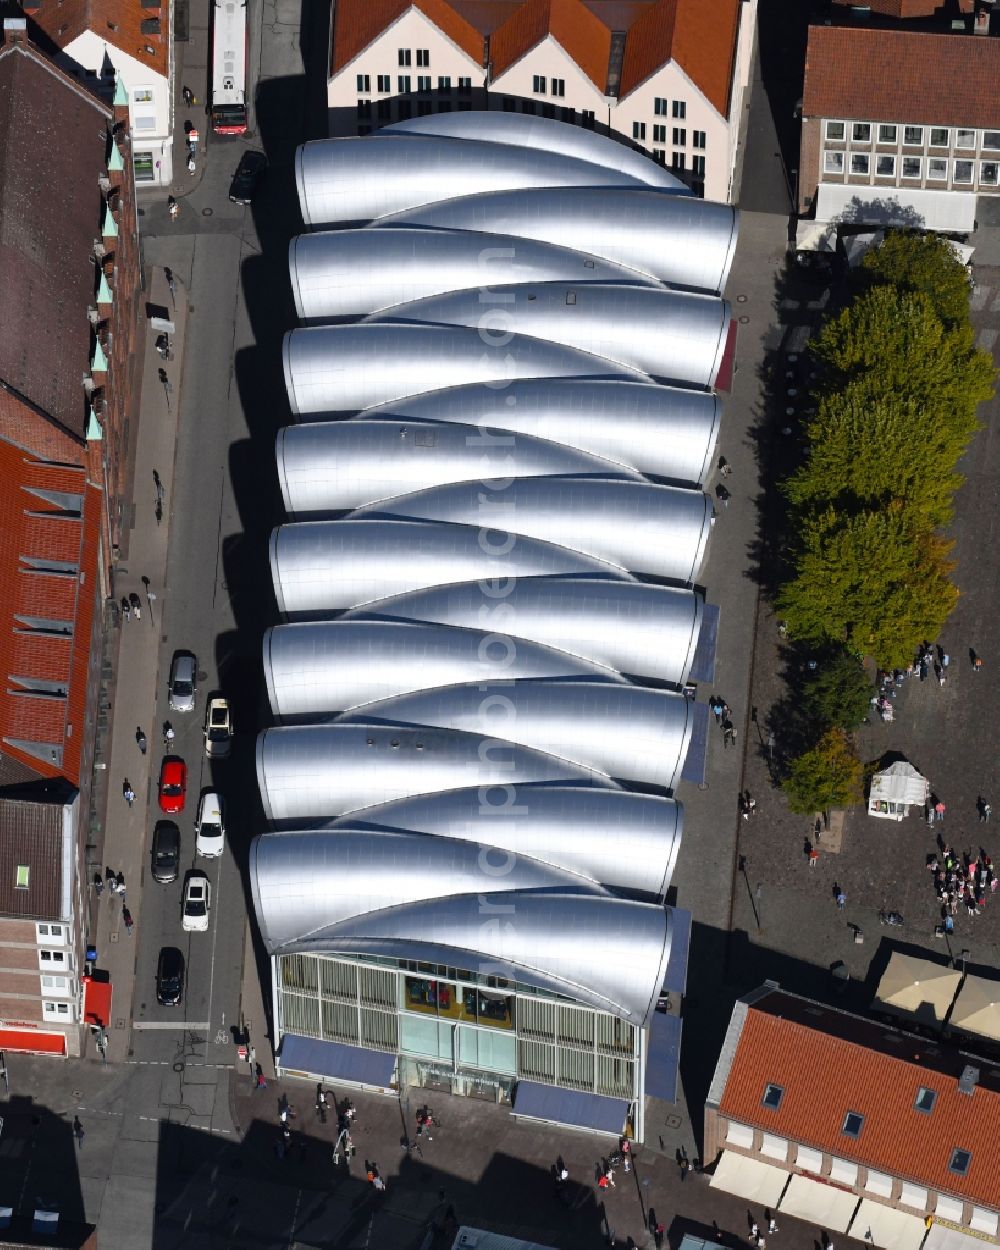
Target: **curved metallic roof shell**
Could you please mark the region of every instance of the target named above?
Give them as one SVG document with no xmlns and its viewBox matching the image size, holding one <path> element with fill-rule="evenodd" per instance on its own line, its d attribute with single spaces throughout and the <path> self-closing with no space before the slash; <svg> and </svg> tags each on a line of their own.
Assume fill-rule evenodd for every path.
<svg viewBox="0 0 1000 1250">
<path fill-rule="evenodd" d="M 385 619 L 427 621 L 455 627 L 484 630 L 557 648 L 634 678 L 683 685 L 688 679 L 698 643 L 704 609 L 703 595 L 691 589 L 595 578 L 517 577 L 499 591 L 479 581 L 437 586 L 373 603 L 349 613 L 348 619 Z"/>
<path fill-rule="evenodd" d="M 392 800 L 459 788 L 551 783 L 616 786 L 609 777 L 537 751 L 474 734 L 423 727 L 389 726 L 361 721 L 269 728 L 258 735 L 256 750 L 257 778 L 266 819 L 276 823 L 322 821 Z"/>
<path fill-rule="evenodd" d="M 487 291 L 476 289 L 455 291 L 387 309 L 368 319 L 369 323 L 442 325 L 474 327 L 480 334 L 502 336 L 514 334 L 561 344 L 637 370 L 651 377 L 708 388 L 713 385 L 721 367 L 731 319 L 729 303 L 713 295 L 673 291 L 660 288 L 606 284 L 580 285 L 554 281 L 508 285 Z"/>
<path fill-rule="evenodd" d="M 295 157 L 296 182 L 303 221 L 310 229 L 342 222 L 364 222 L 436 201 L 447 188 L 447 195 L 465 195 L 535 186 L 598 187 L 643 186 L 639 179 L 587 160 L 515 145 L 462 140 L 441 136 L 396 133 L 373 137 L 313 140 L 298 147 Z"/>
<path fill-rule="evenodd" d="M 479 579 L 502 581 L 509 578 L 564 574 L 630 578 L 623 570 L 597 558 L 530 538 L 483 531 L 481 527 L 422 522 L 366 519 L 291 523 L 277 527 L 270 536 L 269 553 L 274 591 L 280 611 L 289 614 L 322 613 L 356 607 L 391 596 L 440 584 Z"/>
<path fill-rule="evenodd" d="M 522 238 L 485 237 L 479 232 L 432 230 L 402 227 L 390 230 L 351 229 L 310 233 L 293 238 L 289 246 L 290 280 L 298 318 L 307 322 L 366 316 L 395 305 L 453 291 L 535 281 L 565 281 L 579 284 L 603 282 L 658 286 L 648 275 L 568 249 Z"/>
<path fill-rule="evenodd" d="M 416 395 L 365 410 L 359 417 L 456 423 L 487 429 L 505 429 L 573 447 L 646 474 L 700 485 L 714 469 L 721 410 L 719 399 L 708 392 L 625 381 L 570 378 L 539 378 L 512 381 L 501 388 L 486 385 L 456 386 Z"/>
<path fill-rule="evenodd" d="M 299 424 L 279 429 L 276 440 L 277 471 L 286 511 L 292 517 L 356 509 L 367 504 L 435 486 L 485 478 L 574 475 L 591 475 L 641 480 L 639 473 L 568 447 L 517 433 L 499 439 L 470 425 L 396 422 L 355 418 L 337 421 Z"/>
<path fill-rule="evenodd" d="M 683 195 L 692 194 L 683 182 L 646 155 L 627 146 L 614 138 L 533 114 L 517 114 L 500 111 L 474 111 L 433 114 L 388 125 L 375 132 L 373 137 L 379 138 L 399 132 L 493 142 L 526 147 L 541 152 L 550 152 L 589 161 L 602 167 L 617 170 L 646 184 Z"/>
<path fill-rule="evenodd" d="M 730 305 L 716 296 L 666 290 L 650 286 L 574 285 L 563 282 L 523 282 L 487 292 L 481 289 L 454 291 L 386 309 L 369 318 L 369 324 L 418 325 L 466 325 L 486 335 L 523 335 L 571 347 L 663 379 L 709 388 L 719 374 L 732 316 Z"/>
<path fill-rule="evenodd" d="M 474 231 L 536 240 L 603 258 L 671 284 L 693 290 L 720 293 L 725 287 L 735 254 L 738 231 L 738 212 L 732 206 L 640 187 L 561 187 L 552 185 L 443 198 L 380 219 L 372 228 L 379 232 L 397 226 L 420 226 L 439 229 Z"/>
<path fill-rule="evenodd" d="M 458 895 L 402 905 L 341 922 L 295 942 L 295 950 L 373 955 L 455 965 L 486 975 L 499 975 L 554 992 L 629 1020 L 642 1027 L 655 1009 L 669 960 L 673 926 L 672 911 L 661 906 L 601 896 L 522 891 L 509 894 L 502 914 L 516 914 L 517 923 L 484 923 L 481 894 Z"/>
<path fill-rule="evenodd" d="M 343 826 L 415 832 L 465 840 L 519 856 L 523 854 L 611 888 L 664 898 L 675 868 L 683 831 L 683 805 L 671 798 L 614 789 L 553 785 L 514 785 L 494 788 L 467 788 L 397 800 L 352 813 L 325 826 L 333 830 Z"/>
<path fill-rule="evenodd" d="M 468 893 L 493 894 L 524 890 L 546 890 L 607 895 L 598 884 L 524 855 L 507 858 L 503 875 L 489 871 L 489 861 L 473 842 L 404 832 L 384 832 L 340 826 L 335 830 L 292 831 L 266 834 L 253 842 L 250 863 L 253 889 L 263 938 L 271 954 L 297 948 L 300 942 L 346 920 L 409 903 Z"/>
<path fill-rule="evenodd" d="M 365 706 L 356 713 L 346 713 L 340 720 L 449 729 L 507 742 L 565 760 L 625 783 L 672 790 L 680 778 L 693 730 L 691 704 L 682 694 L 627 685 L 581 680 L 526 679 L 507 682 L 454 686 L 402 695 Z"/>
<path fill-rule="evenodd" d="M 649 382 L 641 372 L 563 345 L 519 335 L 487 336 L 470 327 L 365 323 L 361 324 L 298 328 L 284 335 L 282 366 L 292 412 L 356 412 L 360 409 L 437 388 L 443 378 L 455 385 L 478 383 L 503 383 L 516 378 L 560 376 L 579 377 L 616 377 Z"/>
<path fill-rule="evenodd" d="M 272 712 L 279 718 L 327 715 L 404 693 L 472 682 L 486 683 L 519 678 L 575 678 L 622 683 L 621 675 L 574 655 L 524 640 L 513 641 L 478 629 L 463 629 L 428 623 L 387 620 L 340 620 L 279 625 L 266 631 L 263 643 L 263 665 Z"/>
<path fill-rule="evenodd" d="M 685 583 L 694 582 L 702 563 L 713 522 L 713 507 L 707 496 L 696 490 L 619 480 L 563 477 L 515 479 L 495 482 L 469 482 L 434 488 L 368 506 L 351 514 L 352 518 L 371 517 L 433 521 L 500 529 L 582 552 L 637 574 Z M 456 580 L 444 569 L 435 584 Z"/>
</svg>

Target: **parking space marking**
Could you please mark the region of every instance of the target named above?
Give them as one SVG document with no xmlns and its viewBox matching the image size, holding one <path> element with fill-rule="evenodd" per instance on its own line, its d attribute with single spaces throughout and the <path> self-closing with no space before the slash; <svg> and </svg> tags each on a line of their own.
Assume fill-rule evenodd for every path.
<svg viewBox="0 0 1000 1250">
<path fill-rule="evenodd" d="M 210 1021 L 197 1022 L 185 1021 L 132 1021 L 133 1030 L 158 1030 L 162 1031 L 177 1030 L 187 1031 L 192 1030 L 206 1031 L 212 1026 Z"/>
</svg>

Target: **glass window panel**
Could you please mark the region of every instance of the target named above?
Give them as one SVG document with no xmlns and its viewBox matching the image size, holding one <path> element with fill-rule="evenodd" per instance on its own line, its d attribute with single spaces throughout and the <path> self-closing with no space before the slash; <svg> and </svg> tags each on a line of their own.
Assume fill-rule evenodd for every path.
<svg viewBox="0 0 1000 1250">
<path fill-rule="evenodd" d="M 980 183 L 983 185 L 994 186 L 998 186 L 998 171 L 1000 171 L 1000 163 L 993 161 L 985 161 L 980 163 Z"/>
<path fill-rule="evenodd" d="M 844 170 L 844 153 L 840 151 L 825 151 L 824 156 L 824 172 L 835 174 L 843 174 Z"/>
<path fill-rule="evenodd" d="M 356 1005 L 327 1000 L 323 1000 L 322 1005 L 323 1037 L 328 1039 L 348 1043 L 357 1044 L 359 1037 L 358 1010 Z"/>
<path fill-rule="evenodd" d="M 361 1021 L 361 1044 L 370 1048 L 392 1051 L 398 1051 L 398 1022 L 400 1018 L 394 1013 L 362 1008 L 360 1013 Z"/>
<path fill-rule="evenodd" d="M 922 158 L 914 157 L 904 156 L 902 160 L 902 176 L 905 178 L 920 178 L 922 171 Z"/>
<path fill-rule="evenodd" d="M 298 1033 L 310 1037 L 320 1037 L 319 1002 L 316 998 L 282 991 L 282 1022 L 285 1031 Z"/>
<path fill-rule="evenodd" d="M 595 1058 L 593 1053 L 560 1046 L 557 1055 L 559 1068 L 558 1085 L 588 1092 L 594 1090 Z"/>
<path fill-rule="evenodd" d="M 436 1019 L 406 1015 L 401 1015 L 399 1019 L 399 1048 L 404 1053 L 429 1057 L 436 1057 L 438 1053 L 438 1032 Z"/>
<path fill-rule="evenodd" d="M 896 144 L 898 135 L 898 127 L 894 124 L 880 124 L 878 128 L 878 139 L 879 143 L 890 144 Z"/>
<path fill-rule="evenodd" d="M 851 160 L 850 172 L 855 175 L 868 175 L 870 166 L 870 157 L 866 154 L 852 153 Z"/>
<path fill-rule="evenodd" d="M 904 126 L 903 142 L 907 145 L 923 145 L 923 140 L 924 128 L 921 126 Z"/>
<path fill-rule="evenodd" d="M 852 124 L 852 141 L 858 143 L 866 143 L 871 141 L 871 123 L 856 122 Z"/>
<path fill-rule="evenodd" d="M 282 956 L 281 984 L 286 988 L 317 991 L 319 986 L 318 978 L 317 960 L 315 956 L 300 954 Z"/>
<path fill-rule="evenodd" d="M 518 1040 L 518 1075 L 522 1078 L 553 1082 L 556 1076 L 555 1067 L 555 1046 L 543 1043 L 522 1039 Z"/>
<path fill-rule="evenodd" d="M 976 130 L 960 128 L 956 130 L 955 146 L 960 149 L 975 149 L 976 143 Z"/>
<path fill-rule="evenodd" d="M 596 1092 L 602 1095 L 630 1099 L 635 1096 L 635 1065 L 633 1061 L 624 1059 L 616 1059 L 601 1054 L 597 1055 L 596 1075 Z"/>
<path fill-rule="evenodd" d="M 953 179 L 955 183 L 967 184 L 972 182 L 973 164 L 972 160 L 956 160 L 954 164 Z"/>
<path fill-rule="evenodd" d="M 948 172 L 948 162 L 945 158 L 931 157 L 928 160 L 927 176 L 929 180 L 947 180 Z"/>
<path fill-rule="evenodd" d="M 930 130 L 930 142 L 931 146 L 947 147 L 949 144 L 949 129 L 944 127 L 932 127 Z"/>
<path fill-rule="evenodd" d="M 895 156 L 887 155 L 880 155 L 876 157 L 876 175 L 882 177 L 894 177 L 896 169 L 896 160 Z"/>
<path fill-rule="evenodd" d="M 845 138 L 845 123 L 842 121 L 827 121 L 825 124 L 825 136 L 828 141 L 843 141 Z"/>
<path fill-rule="evenodd" d="M 1000 130 L 984 130 L 982 133 L 982 148 L 990 150 L 1000 150 Z"/>
</svg>

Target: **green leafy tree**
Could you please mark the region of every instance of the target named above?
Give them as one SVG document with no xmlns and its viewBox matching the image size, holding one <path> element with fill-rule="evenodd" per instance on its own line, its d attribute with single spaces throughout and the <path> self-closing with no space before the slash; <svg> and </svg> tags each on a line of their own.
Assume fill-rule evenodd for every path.
<svg viewBox="0 0 1000 1250">
<path fill-rule="evenodd" d="M 908 664 L 921 640 L 936 637 L 957 601 L 957 589 L 949 582 L 948 544 L 915 525 L 905 509 L 898 507 L 844 516 L 831 508 L 805 521 L 793 577 L 779 591 L 777 603 L 792 636 L 818 644 L 833 642 L 859 654 L 871 655 L 879 666 L 887 669 Z"/>
<path fill-rule="evenodd" d="M 967 271 L 948 241 L 935 234 L 893 230 L 887 233 L 884 242 L 878 247 L 867 252 L 862 261 L 862 275 L 875 283 L 891 285 L 902 291 L 921 292 L 930 298 L 939 318 L 949 327 L 967 324 L 969 315 L 969 284 Z"/>
<path fill-rule="evenodd" d="M 870 709 L 870 700 L 873 694 L 873 686 L 859 658 L 844 651 L 838 651 L 820 662 L 819 667 L 803 687 L 803 703 L 813 723 L 826 728 L 834 727 L 852 731 L 862 724 Z"/>
<path fill-rule="evenodd" d="M 832 728 L 825 733 L 814 747 L 791 761 L 788 776 L 782 785 L 790 808 L 794 812 L 804 814 L 857 804 L 863 797 L 864 768 L 847 733 L 837 728 Z"/>
</svg>

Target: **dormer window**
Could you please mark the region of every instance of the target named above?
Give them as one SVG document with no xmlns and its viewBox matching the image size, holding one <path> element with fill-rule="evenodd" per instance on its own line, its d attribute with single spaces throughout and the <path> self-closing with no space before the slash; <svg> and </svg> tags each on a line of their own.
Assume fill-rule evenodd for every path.
<svg viewBox="0 0 1000 1250">
<path fill-rule="evenodd" d="M 772 1110 L 777 1111 L 782 1101 L 784 1093 L 783 1087 L 772 1083 L 766 1085 L 762 1100 L 762 1105 Z"/>
<path fill-rule="evenodd" d="M 961 1148 L 955 1148 L 952 1153 L 949 1165 L 949 1170 L 956 1175 L 963 1176 L 967 1175 L 971 1160 L 971 1152 Z"/>
<path fill-rule="evenodd" d="M 937 1093 L 932 1089 L 920 1086 L 918 1091 L 914 1106 L 919 1111 L 928 1114 L 932 1111 L 936 1101 Z"/>
<path fill-rule="evenodd" d="M 848 1111 L 845 1116 L 842 1126 L 842 1133 L 846 1136 L 856 1140 L 860 1135 L 864 1121 L 864 1116 L 858 1112 Z"/>
</svg>

